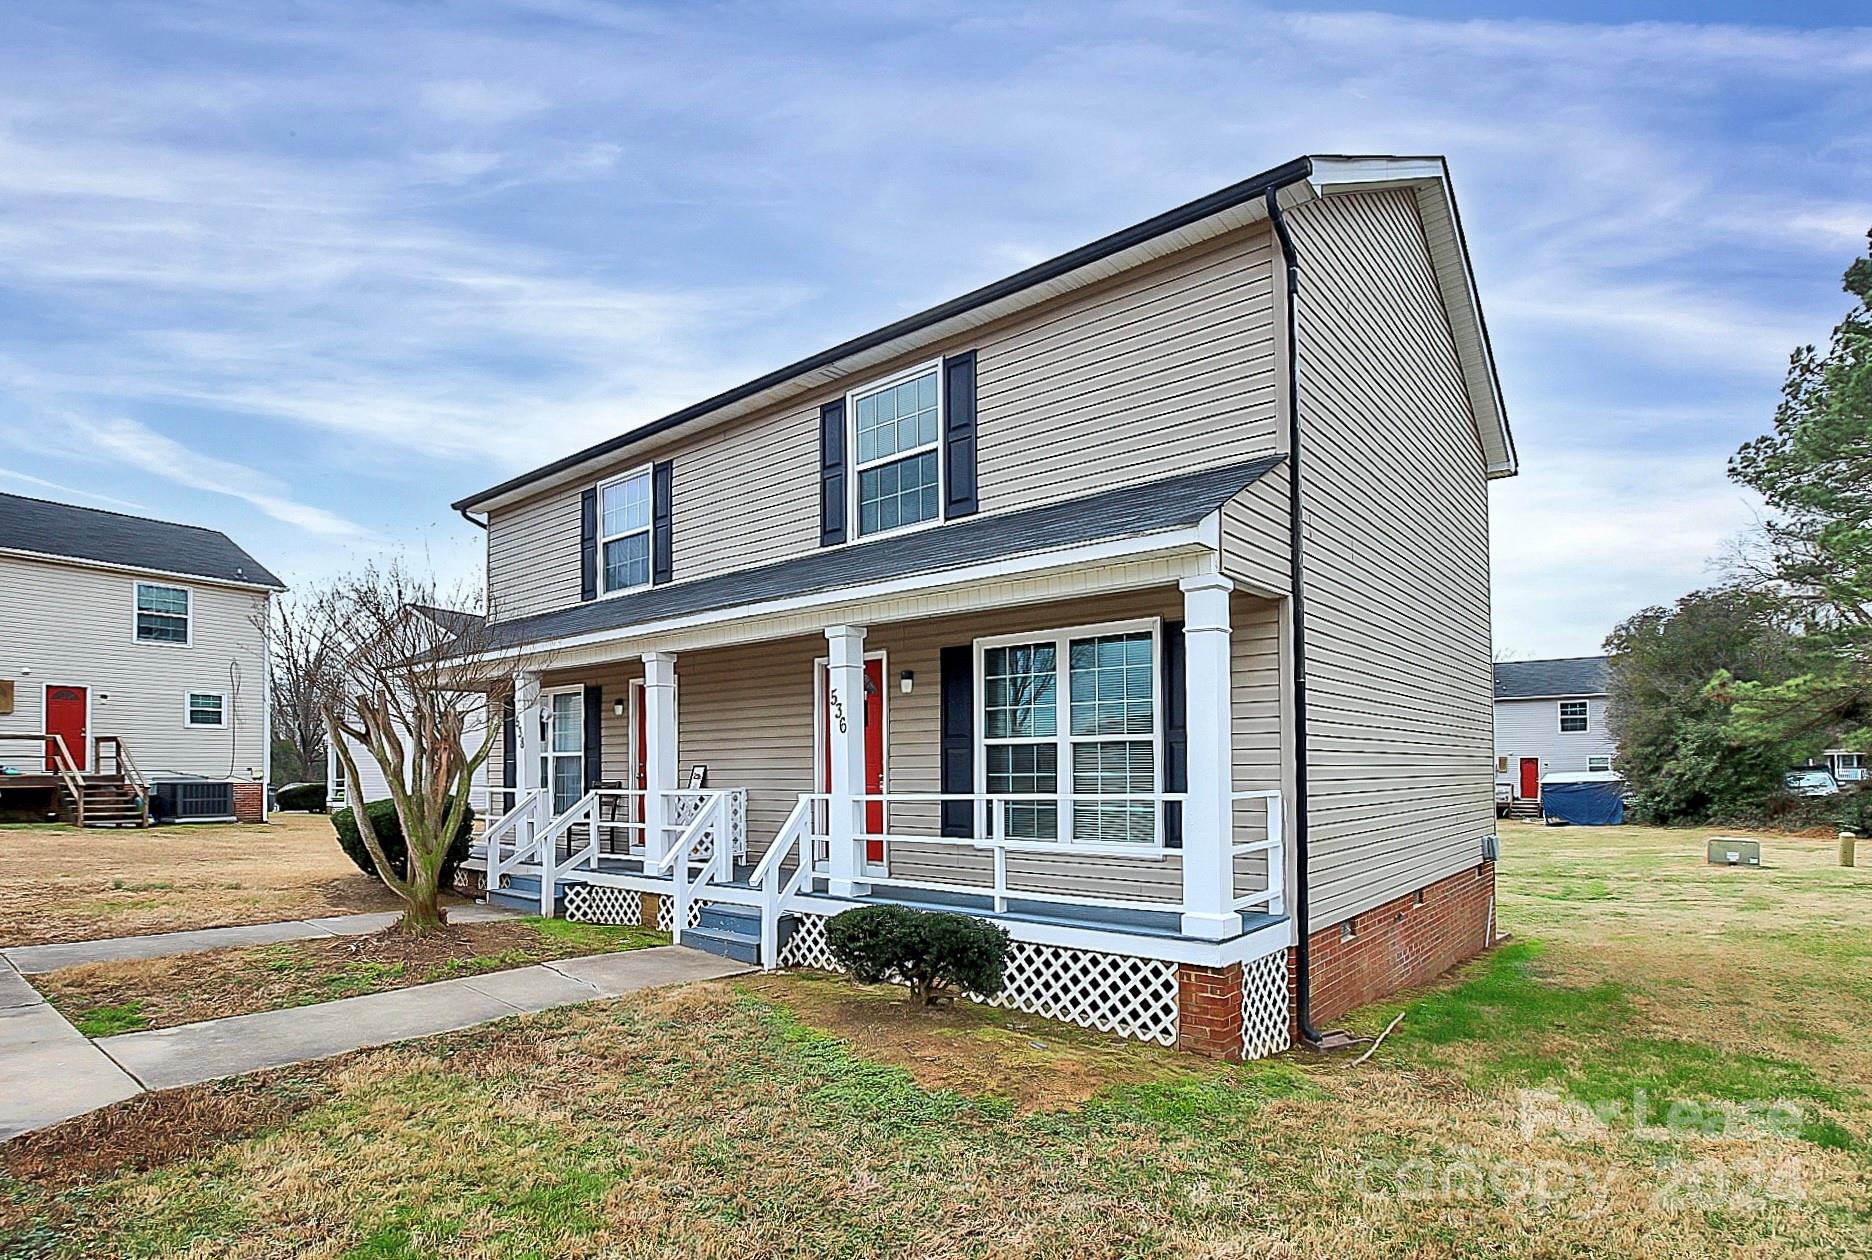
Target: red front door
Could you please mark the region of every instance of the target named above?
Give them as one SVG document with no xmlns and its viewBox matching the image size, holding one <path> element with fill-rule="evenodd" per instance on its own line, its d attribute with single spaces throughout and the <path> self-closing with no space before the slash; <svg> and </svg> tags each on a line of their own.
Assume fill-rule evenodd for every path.
<svg viewBox="0 0 1872 1260">
<path fill-rule="evenodd" d="M 45 734 L 62 737 L 72 765 L 80 771 L 86 770 L 88 737 L 87 722 L 87 691 L 84 687 L 48 686 L 46 690 Z M 53 770 L 60 768 L 49 745 L 46 752 L 46 769 Z"/>
<path fill-rule="evenodd" d="M 647 789 L 646 738 L 646 706 L 644 702 L 644 690 L 640 687 L 632 687 L 630 691 L 633 700 L 634 744 L 634 781 L 630 786 L 640 793 Z M 644 821 L 644 796 L 628 798 L 636 803 L 629 813 L 631 820 L 640 823 Z"/>
<path fill-rule="evenodd" d="M 885 717 L 883 661 L 878 658 L 865 661 L 864 714 L 865 746 L 865 793 L 882 794 L 884 790 L 884 727 Z M 822 760 L 821 790 L 830 792 L 830 777 L 832 722 L 824 717 L 829 707 L 826 695 L 821 695 L 821 709 L 825 743 Z M 865 830 L 879 835 L 884 831 L 885 814 L 883 801 L 873 801 L 866 804 Z M 884 860 L 883 840 L 867 840 L 866 857 L 868 862 L 878 863 Z"/>
<path fill-rule="evenodd" d="M 1540 786 L 1539 763 L 1537 758 L 1521 758 L 1520 763 L 1520 796 L 1527 799 L 1537 799 L 1540 794 Z"/>
</svg>

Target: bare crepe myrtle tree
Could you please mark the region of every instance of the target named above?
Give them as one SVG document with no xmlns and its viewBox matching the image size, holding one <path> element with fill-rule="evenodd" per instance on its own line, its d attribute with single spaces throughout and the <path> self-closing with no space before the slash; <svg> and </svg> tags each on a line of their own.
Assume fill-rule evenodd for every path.
<svg viewBox="0 0 1872 1260">
<path fill-rule="evenodd" d="M 371 564 L 314 595 L 319 620 L 338 648 L 318 682 L 320 713 L 349 785 L 361 783 L 355 749 L 362 746 L 381 769 L 402 828 L 407 857 L 402 873 L 389 861 L 362 800 L 351 802 L 358 831 L 381 879 L 405 902 L 403 929 L 418 935 L 444 926 L 446 918 L 438 903 L 440 871 L 470 806 L 470 787 L 500 734 L 499 714 L 512 693 L 516 658 L 497 649 L 481 617 L 453 617 L 438 621 L 428 610 L 479 607 L 480 600 L 460 591 L 440 598 L 433 580 L 415 575 L 399 561 Z"/>
</svg>

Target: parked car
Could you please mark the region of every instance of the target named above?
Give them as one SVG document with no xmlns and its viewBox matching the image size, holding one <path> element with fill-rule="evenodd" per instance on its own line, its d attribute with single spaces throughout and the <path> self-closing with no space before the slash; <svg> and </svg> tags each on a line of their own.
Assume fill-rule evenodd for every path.
<svg viewBox="0 0 1872 1260">
<path fill-rule="evenodd" d="M 1790 794 L 1803 797 L 1824 797 L 1838 795 L 1841 790 L 1839 783 L 1830 771 L 1823 768 L 1802 768 L 1787 772 L 1784 778 L 1784 785 Z"/>
<path fill-rule="evenodd" d="M 1511 811 L 1514 798 L 1513 784 L 1497 782 L 1494 786 L 1494 794 L 1495 812 L 1497 818 L 1505 818 Z"/>
</svg>

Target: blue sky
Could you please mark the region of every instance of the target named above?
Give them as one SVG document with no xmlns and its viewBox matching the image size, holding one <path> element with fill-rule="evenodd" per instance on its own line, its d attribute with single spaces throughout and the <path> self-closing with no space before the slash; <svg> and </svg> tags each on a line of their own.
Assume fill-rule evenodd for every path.
<svg viewBox="0 0 1872 1260">
<path fill-rule="evenodd" d="M 476 569 L 481 538 L 445 506 L 464 493 L 1303 152 L 1446 153 L 1451 160 L 1525 472 L 1494 487 L 1497 650 L 1522 656 L 1589 652 L 1621 616 L 1712 580 L 1711 560 L 1756 511 L 1721 475 L 1727 453 L 1768 424 L 1790 348 L 1824 336 L 1845 306 L 1837 282 L 1872 222 L 1872 25 L 1854 29 L 1855 5 L 1558 4 L 1527 20 L 1508 5 L 1415 4 L 1381 12 L 1201 4 L 632 5 L 576 0 L 453 3 L 10 0 L 0 28 L 0 488 L 215 525 L 295 582 L 398 548 L 452 580 Z"/>
</svg>

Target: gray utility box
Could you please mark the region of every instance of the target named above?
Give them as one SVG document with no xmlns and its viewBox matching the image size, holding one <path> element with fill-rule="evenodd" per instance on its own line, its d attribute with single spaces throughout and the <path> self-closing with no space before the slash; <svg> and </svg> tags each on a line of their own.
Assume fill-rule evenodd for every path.
<svg viewBox="0 0 1872 1260">
<path fill-rule="evenodd" d="M 1760 846 L 1759 841 L 1730 837 L 1711 837 L 1708 842 L 1708 863 L 1714 865 L 1759 867 L 1761 863 Z"/>
</svg>

